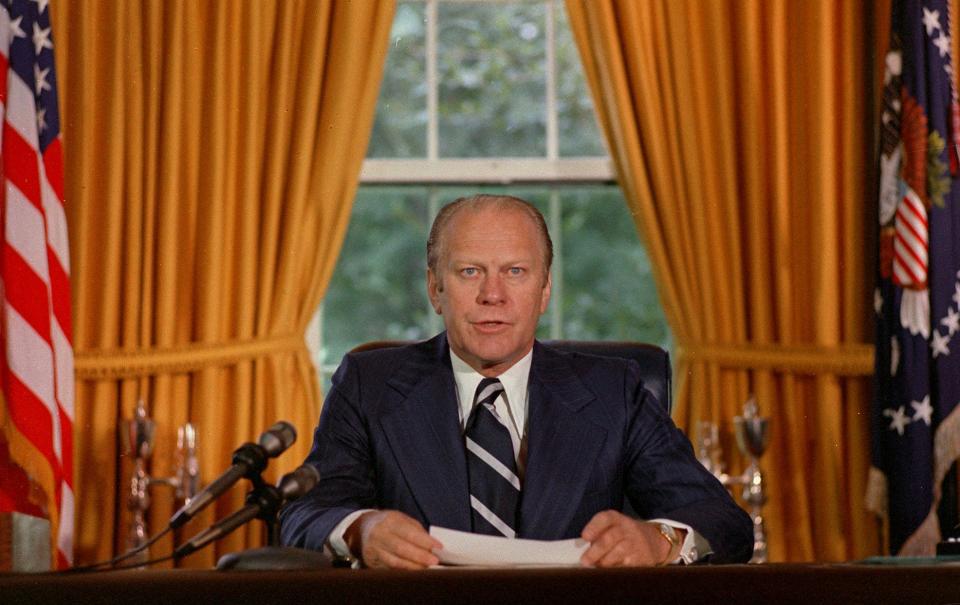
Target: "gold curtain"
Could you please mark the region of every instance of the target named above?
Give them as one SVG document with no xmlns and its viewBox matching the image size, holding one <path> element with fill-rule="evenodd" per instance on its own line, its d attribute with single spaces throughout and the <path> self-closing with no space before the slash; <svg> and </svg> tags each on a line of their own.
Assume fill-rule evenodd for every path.
<svg viewBox="0 0 960 605">
<path fill-rule="evenodd" d="M 872 244 L 871 153 L 869 131 L 874 87 L 870 3 L 823 0 L 648 0 L 566 0 L 570 19 L 620 182 L 652 259 L 662 302 L 677 343 L 676 420 L 689 433 L 699 420 L 713 420 L 725 427 L 724 448 L 732 471 L 744 467 L 730 433 L 730 421 L 751 393 L 772 423 L 771 443 L 763 461 L 770 500 L 764 509 L 772 561 L 847 560 L 878 552 L 878 527 L 863 505 L 869 458 L 869 405 L 872 368 Z"/>
<path fill-rule="evenodd" d="M 330 279 L 345 231 L 372 122 L 394 7 L 394 2 L 216 0 L 60 1 L 52 3 L 65 143 L 65 187 L 71 232 L 77 380 L 76 419 L 77 517 L 76 560 L 80 563 L 103 559 L 123 548 L 128 519 L 124 492 L 129 463 L 119 464 L 118 422 L 132 416 L 138 398 L 143 398 L 158 429 L 149 471 L 156 476 L 169 476 L 173 469 L 176 427 L 190 420 L 198 426 L 201 470 L 208 482 L 229 464 L 232 450 L 281 418 L 296 425 L 299 442 L 270 467 L 269 481 L 299 464 L 308 450 L 320 403 L 318 384 L 304 341 L 305 329 Z M 184 530 L 181 540 L 242 505 L 244 489 L 237 487 Z M 155 486 L 149 520 L 151 534 L 163 529 L 173 510 L 171 491 Z M 260 544 L 260 522 L 218 543 L 218 553 Z M 187 564 L 210 565 L 218 554 L 208 549 Z M 153 548 L 154 556 L 170 552 L 169 538 Z"/>
</svg>

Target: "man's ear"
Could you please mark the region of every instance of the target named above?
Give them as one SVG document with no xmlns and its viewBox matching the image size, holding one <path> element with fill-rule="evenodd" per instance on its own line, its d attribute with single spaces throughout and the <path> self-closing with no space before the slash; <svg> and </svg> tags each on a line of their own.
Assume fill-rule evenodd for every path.
<svg viewBox="0 0 960 605">
<path fill-rule="evenodd" d="M 541 292 L 540 312 L 541 316 L 548 308 L 551 295 L 552 283 L 552 276 L 550 272 L 547 273 L 546 281 Z"/>
<path fill-rule="evenodd" d="M 431 304 L 438 315 L 442 315 L 442 308 L 440 302 L 440 293 L 442 290 L 442 284 L 439 279 L 435 274 L 432 269 L 428 268 L 427 271 L 427 291 Z"/>
</svg>

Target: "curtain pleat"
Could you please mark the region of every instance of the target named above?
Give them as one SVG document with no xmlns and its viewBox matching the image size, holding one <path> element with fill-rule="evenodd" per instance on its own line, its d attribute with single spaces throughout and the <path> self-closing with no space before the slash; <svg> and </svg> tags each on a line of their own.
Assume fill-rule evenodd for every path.
<svg viewBox="0 0 960 605">
<path fill-rule="evenodd" d="M 731 421 L 751 394 L 772 422 L 770 446 L 762 461 L 769 500 L 764 509 L 772 561 L 845 560 L 878 553 L 878 528 L 863 505 L 870 450 L 868 415 L 872 366 L 870 293 L 873 273 L 869 252 L 871 137 L 864 127 L 878 81 L 873 76 L 873 9 L 865 4 L 829 1 L 566 0 L 570 21 L 622 188 L 652 261 L 661 299 L 677 344 L 675 418 L 692 436 L 699 420 L 719 422 L 728 470 L 739 473 L 746 464 L 735 445 Z"/>
<path fill-rule="evenodd" d="M 72 248 L 77 384 L 77 563 L 101 560 L 123 549 L 129 520 L 125 492 L 131 465 L 119 438 L 121 420 L 131 418 L 141 397 L 157 427 L 149 471 L 159 478 L 173 474 L 177 427 L 188 421 L 198 426 L 201 475 L 209 482 L 229 464 L 232 450 L 281 418 L 292 422 L 300 440 L 267 470 L 269 482 L 293 468 L 305 457 L 320 406 L 319 387 L 302 337 L 331 277 L 346 228 L 371 127 L 394 8 L 394 2 L 157 0 L 143 2 L 62 0 L 52 3 L 65 141 L 65 183 Z M 243 505 L 244 488 L 236 487 L 172 539 L 158 542 L 151 554 L 161 555 L 206 525 Z M 219 554 L 261 544 L 259 523 L 188 559 L 186 565 L 211 565 Z M 154 486 L 149 517 L 150 534 L 163 528 L 175 508 L 171 489 Z"/>
</svg>

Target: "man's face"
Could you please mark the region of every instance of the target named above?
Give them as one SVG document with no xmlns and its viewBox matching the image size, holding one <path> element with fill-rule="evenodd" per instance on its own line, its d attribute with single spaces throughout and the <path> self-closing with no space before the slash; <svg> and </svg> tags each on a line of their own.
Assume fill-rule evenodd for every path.
<svg viewBox="0 0 960 605">
<path fill-rule="evenodd" d="M 496 376 L 512 366 L 532 348 L 539 316 L 546 310 L 550 297 L 551 281 L 545 270 L 541 241 L 534 220 L 520 209 L 488 207 L 480 210 L 464 209 L 455 214 L 446 226 L 436 273 L 428 269 L 428 293 L 434 309 L 443 316 L 451 349 L 473 368 L 485 376 Z"/>
</svg>

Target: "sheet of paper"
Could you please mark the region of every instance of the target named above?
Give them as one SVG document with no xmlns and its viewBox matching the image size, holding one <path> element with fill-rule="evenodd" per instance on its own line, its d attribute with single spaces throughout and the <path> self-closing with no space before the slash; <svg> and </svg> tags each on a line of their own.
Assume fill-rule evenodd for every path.
<svg viewBox="0 0 960 605">
<path fill-rule="evenodd" d="M 550 566 L 578 566 L 580 557 L 590 544 L 580 538 L 557 541 L 545 541 L 522 539 L 509 539 L 501 537 L 474 534 L 440 527 L 432 526 L 429 533 L 443 544 L 443 548 L 435 551 L 442 565 L 513 566 L 527 565 Z"/>
</svg>

